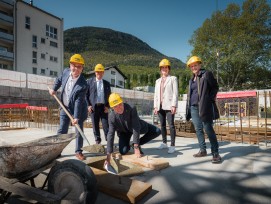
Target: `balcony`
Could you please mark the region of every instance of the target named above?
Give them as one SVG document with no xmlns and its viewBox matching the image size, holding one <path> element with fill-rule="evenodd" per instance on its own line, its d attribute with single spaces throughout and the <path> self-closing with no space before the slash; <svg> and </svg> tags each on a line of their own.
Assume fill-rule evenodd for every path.
<svg viewBox="0 0 271 204">
<path fill-rule="evenodd" d="M 0 32 L 0 40 L 2 40 L 8 43 L 13 43 L 14 39 L 14 36 L 10 34 L 4 32 Z"/>
<path fill-rule="evenodd" d="M 1 5 L 2 4 L 6 4 L 12 7 L 14 6 L 14 0 L 0 0 Z"/>
<path fill-rule="evenodd" d="M 6 25 L 13 25 L 14 20 L 13 17 L 6 15 L 2 13 L 0 13 L 0 20 Z"/>
<path fill-rule="evenodd" d="M 14 54 L 12 52 L 4 51 L 0 50 L 0 59 L 3 59 L 9 61 L 13 61 L 14 59 Z"/>
</svg>

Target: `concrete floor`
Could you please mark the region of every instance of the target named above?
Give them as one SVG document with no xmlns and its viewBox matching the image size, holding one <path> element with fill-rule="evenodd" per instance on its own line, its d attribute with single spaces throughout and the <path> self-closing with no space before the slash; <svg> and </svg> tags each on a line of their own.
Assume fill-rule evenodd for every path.
<svg viewBox="0 0 271 204">
<path fill-rule="evenodd" d="M 208 156 L 203 158 L 193 158 L 193 154 L 198 151 L 197 139 L 178 137 L 176 139 L 176 152 L 172 154 L 168 154 L 166 149 L 162 150 L 155 149 L 161 143 L 161 136 L 158 138 L 143 146 L 144 154 L 154 157 L 167 159 L 171 163 L 169 167 L 160 171 L 146 171 L 144 174 L 132 177 L 141 181 L 152 184 L 152 191 L 138 203 L 155 204 L 220 204 L 271 203 L 271 144 L 250 145 L 232 142 L 220 142 L 220 153 L 223 159 L 221 164 L 211 164 L 210 146 L 208 142 Z M 20 130 L 0 131 L 0 146 L 6 144 L 13 144 L 27 141 L 45 136 L 55 135 L 53 132 L 32 128 L 33 129 Z M 96 203 L 109 204 L 121 204 L 126 202 L 114 198 L 100 192 Z M 75 141 L 73 141 L 63 150 L 61 160 L 75 158 L 74 153 Z M 94 144 L 92 129 L 88 128 L 84 131 L 91 144 Z M 19 204 L 31 202 L 27 201 L 18 201 L 13 195 L 7 203 L 14 203 Z M 106 144 L 103 139 L 102 144 Z M 72 127 L 70 132 L 74 131 Z M 85 156 L 91 156 L 86 153 Z M 87 142 L 83 143 L 87 146 Z"/>
</svg>

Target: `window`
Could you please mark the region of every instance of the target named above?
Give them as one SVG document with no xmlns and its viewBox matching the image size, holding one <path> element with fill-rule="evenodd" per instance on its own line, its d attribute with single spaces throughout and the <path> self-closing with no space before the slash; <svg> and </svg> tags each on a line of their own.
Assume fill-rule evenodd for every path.
<svg viewBox="0 0 271 204">
<path fill-rule="evenodd" d="M 55 71 L 50 71 L 50 76 L 55 76 L 56 77 L 57 76 L 57 72 Z"/>
<path fill-rule="evenodd" d="M 41 74 L 44 75 L 45 75 L 45 69 L 41 69 Z"/>
<path fill-rule="evenodd" d="M 32 54 L 32 63 L 37 63 L 37 52 L 33 51 Z"/>
<path fill-rule="evenodd" d="M 37 48 L 37 36 L 33 35 L 32 38 L 32 46 L 33 48 Z"/>
<path fill-rule="evenodd" d="M 41 59 L 45 59 L 45 55 L 46 56 L 44 53 L 41 53 Z"/>
<path fill-rule="evenodd" d="M 50 41 L 50 46 L 55 47 L 56 47 L 57 49 L 58 45 L 56 42 Z"/>
<path fill-rule="evenodd" d="M 37 74 L 37 68 L 35 67 L 32 68 L 32 73 L 35 74 Z"/>
<path fill-rule="evenodd" d="M 123 86 L 123 81 L 118 81 L 118 84 L 121 86 Z"/>
<path fill-rule="evenodd" d="M 51 56 L 50 57 L 50 61 L 57 62 L 58 61 L 57 57 Z"/>
<path fill-rule="evenodd" d="M 111 85 L 114 85 L 115 87 L 115 79 L 111 79 Z"/>
<path fill-rule="evenodd" d="M 52 38 L 57 39 L 58 38 L 57 35 L 57 28 L 51 27 L 53 26 L 46 25 L 46 36 L 48 36 Z"/>
<path fill-rule="evenodd" d="M 115 75 L 117 73 L 115 71 L 111 71 L 111 75 Z"/>
<path fill-rule="evenodd" d="M 0 68 L 3 69 L 8 69 L 8 65 L 6 64 L 0 64 Z"/>
<path fill-rule="evenodd" d="M 44 44 L 45 44 L 45 38 L 41 38 L 41 43 Z"/>
<path fill-rule="evenodd" d="M 26 16 L 25 19 L 25 27 L 26 29 L 30 29 L 30 17 Z"/>
</svg>

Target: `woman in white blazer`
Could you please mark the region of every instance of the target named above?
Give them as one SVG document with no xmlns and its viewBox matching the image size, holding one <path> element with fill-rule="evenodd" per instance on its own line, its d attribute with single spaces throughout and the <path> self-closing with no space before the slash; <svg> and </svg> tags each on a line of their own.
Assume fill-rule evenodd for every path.
<svg viewBox="0 0 271 204">
<path fill-rule="evenodd" d="M 156 80 L 154 98 L 154 114 L 158 114 L 160 121 L 161 126 L 162 142 L 158 149 L 168 148 L 168 153 L 175 153 L 175 142 L 176 132 L 174 124 L 174 119 L 178 103 L 178 88 L 177 77 L 169 75 L 170 69 L 170 63 L 168 59 L 163 59 L 159 64 L 161 76 L 160 78 Z M 167 145 L 167 137 L 166 120 L 167 120 L 170 130 L 171 144 L 169 148 Z"/>
</svg>

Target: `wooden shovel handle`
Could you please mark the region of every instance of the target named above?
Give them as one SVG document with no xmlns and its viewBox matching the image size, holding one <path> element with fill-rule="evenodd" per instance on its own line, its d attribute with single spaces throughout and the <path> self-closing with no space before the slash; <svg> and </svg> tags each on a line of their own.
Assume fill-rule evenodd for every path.
<svg viewBox="0 0 271 204">
<path fill-rule="evenodd" d="M 59 104 L 68 116 L 69 117 L 72 122 L 74 118 L 72 116 L 62 103 L 54 93 L 53 95 L 54 97 Z M 90 144 L 85 135 L 78 124 L 75 124 L 75 126 L 83 138 L 87 141 L 88 145 L 90 145 Z M 49 91 L 52 90 L 48 87 L 47 87 Z"/>
</svg>

